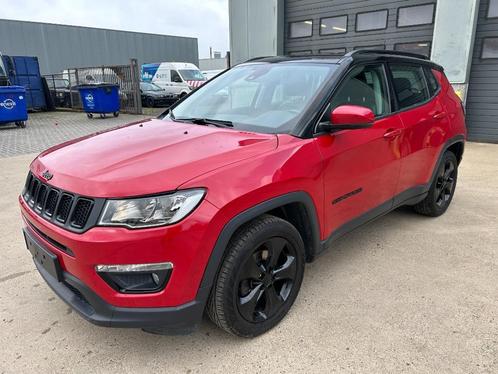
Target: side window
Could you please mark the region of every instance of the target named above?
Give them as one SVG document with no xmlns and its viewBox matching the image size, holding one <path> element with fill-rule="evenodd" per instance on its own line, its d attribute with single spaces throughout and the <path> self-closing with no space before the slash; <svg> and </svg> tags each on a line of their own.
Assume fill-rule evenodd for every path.
<svg viewBox="0 0 498 374">
<path fill-rule="evenodd" d="M 176 70 L 172 70 L 170 71 L 171 77 L 171 82 L 174 82 L 179 83 L 183 82 L 179 74 Z"/>
<path fill-rule="evenodd" d="M 377 117 L 382 116 L 389 113 L 389 99 L 387 89 L 385 73 L 383 65 L 366 65 L 353 68 L 332 99 L 330 107 L 330 111 L 341 105 L 354 105 L 363 106 L 371 109 Z"/>
<path fill-rule="evenodd" d="M 394 90 L 396 93 L 400 109 L 402 109 L 422 103 L 429 99 L 429 95 L 424 76 L 423 69 L 421 66 L 396 64 L 391 64 L 390 67 L 392 73 L 393 79 Z"/>
<path fill-rule="evenodd" d="M 435 95 L 439 88 L 439 84 L 432 71 L 430 68 L 424 68 L 425 73 L 427 80 L 429 91 L 431 97 Z"/>
</svg>

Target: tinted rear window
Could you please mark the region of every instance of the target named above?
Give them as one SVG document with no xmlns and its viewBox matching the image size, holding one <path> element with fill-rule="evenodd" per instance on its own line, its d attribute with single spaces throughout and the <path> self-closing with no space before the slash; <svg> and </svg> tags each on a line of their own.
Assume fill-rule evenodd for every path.
<svg viewBox="0 0 498 374">
<path fill-rule="evenodd" d="M 413 65 L 391 64 L 390 67 L 393 78 L 394 89 L 398 98 L 399 109 L 407 108 L 424 102 L 429 99 L 429 95 L 422 66 Z"/>
</svg>

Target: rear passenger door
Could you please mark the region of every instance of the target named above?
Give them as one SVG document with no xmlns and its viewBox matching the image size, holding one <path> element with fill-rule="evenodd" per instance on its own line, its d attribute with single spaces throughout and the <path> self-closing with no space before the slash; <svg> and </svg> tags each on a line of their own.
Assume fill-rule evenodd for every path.
<svg viewBox="0 0 498 374">
<path fill-rule="evenodd" d="M 417 187 L 421 187 L 429 182 L 440 149 L 445 139 L 448 122 L 446 111 L 438 99 L 439 87 L 433 76 L 427 75 L 433 72 L 419 64 L 405 63 L 390 63 L 389 67 L 393 89 L 396 97 L 397 111 L 404 127 L 404 132 L 401 138 L 401 171 L 396 195 Z"/>
</svg>

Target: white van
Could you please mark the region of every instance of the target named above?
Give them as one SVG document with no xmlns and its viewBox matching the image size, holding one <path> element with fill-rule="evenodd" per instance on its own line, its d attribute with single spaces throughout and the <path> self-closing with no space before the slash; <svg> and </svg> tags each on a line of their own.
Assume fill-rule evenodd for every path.
<svg viewBox="0 0 498 374">
<path fill-rule="evenodd" d="M 167 62 L 157 63 L 143 64 L 141 68 L 141 75 L 142 81 L 154 83 L 167 91 L 167 92 L 175 95 L 181 97 L 187 94 L 192 90 L 200 86 L 206 82 L 206 79 L 199 69 L 193 64 L 189 63 Z"/>
</svg>

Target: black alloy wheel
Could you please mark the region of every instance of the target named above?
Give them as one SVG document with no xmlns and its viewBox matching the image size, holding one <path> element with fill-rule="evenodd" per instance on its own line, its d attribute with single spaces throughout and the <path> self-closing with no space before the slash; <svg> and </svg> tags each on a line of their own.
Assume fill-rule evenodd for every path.
<svg viewBox="0 0 498 374">
<path fill-rule="evenodd" d="M 414 210 L 420 214 L 432 217 L 437 217 L 445 213 L 451 202 L 456 188 L 458 173 L 458 162 L 455 154 L 450 151 L 446 151 L 439 164 L 433 181 L 426 197 L 420 202 L 414 205 Z"/>
<path fill-rule="evenodd" d="M 456 166 L 451 159 L 447 159 L 444 164 L 442 168 L 440 168 L 439 173 L 436 180 L 436 205 L 442 207 L 447 204 L 449 200 L 450 200 L 454 190 L 456 179 Z"/>
<path fill-rule="evenodd" d="M 274 327 L 285 317 L 297 297 L 304 276 L 305 252 L 303 240 L 298 230 L 289 222 L 276 216 L 265 214 L 245 224 L 234 233 L 226 249 L 226 254 L 217 275 L 208 301 L 207 312 L 211 320 L 221 328 L 232 334 L 243 337 L 254 337 L 262 334 Z"/>
<path fill-rule="evenodd" d="M 279 237 L 274 237 L 265 241 L 259 246 L 255 250 L 245 262 L 241 270 L 238 281 L 238 309 L 241 315 L 249 322 L 256 323 L 264 321 L 276 315 L 289 296 L 297 276 L 296 255 L 296 251 L 285 238 Z"/>
</svg>

